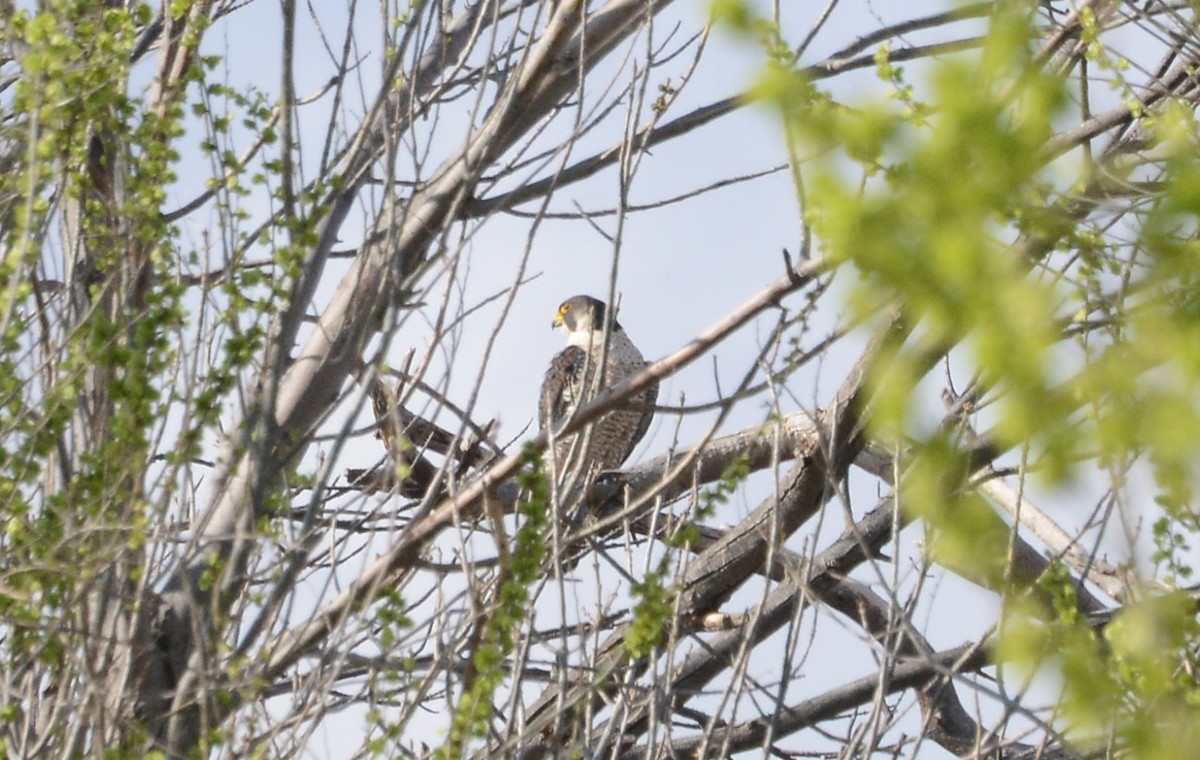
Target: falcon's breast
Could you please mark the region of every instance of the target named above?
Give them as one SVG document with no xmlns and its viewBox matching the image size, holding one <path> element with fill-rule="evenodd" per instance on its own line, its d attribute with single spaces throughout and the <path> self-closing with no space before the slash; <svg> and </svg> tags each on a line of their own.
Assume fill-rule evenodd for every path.
<svg viewBox="0 0 1200 760">
<path fill-rule="evenodd" d="M 597 334 L 587 350 L 577 345 L 569 345 L 552 360 L 544 380 L 539 405 L 540 429 L 556 428 L 573 415 L 578 408 L 641 371 L 647 365 L 641 353 L 618 327 L 610 337 L 607 356 L 604 355 L 603 333 Z M 579 471 L 588 473 L 619 468 L 631 454 L 648 430 L 658 392 L 657 383 L 621 406 L 608 412 L 580 431 L 558 438 L 551 453 L 558 473 Z M 603 363 L 603 376 L 599 371 Z"/>
</svg>

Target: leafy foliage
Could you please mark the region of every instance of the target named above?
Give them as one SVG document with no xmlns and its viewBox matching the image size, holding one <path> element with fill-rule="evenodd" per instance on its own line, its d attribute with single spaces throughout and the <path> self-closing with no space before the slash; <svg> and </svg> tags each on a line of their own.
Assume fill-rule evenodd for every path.
<svg viewBox="0 0 1200 760">
<path fill-rule="evenodd" d="M 501 556 L 508 556 L 508 562 L 499 580 L 492 608 L 484 625 L 480 644 L 473 653 L 472 664 L 476 671 L 474 679 L 460 699 L 447 743 L 439 750 L 438 757 L 447 759 L 462 756 L 469 739 L 485 736 L 492 710 L 491 698 L 502 682 L 505 674 L 505 663 L 517 644 L 516 636 L 528 614 L 529 588 L 536 580 L 542 567 L 550 506 L 550 487 L 540 453 L 535 447 L 527 447 L 523 453 L 523 469 L 517 478 L 524 494 L 517 511 L 524 520 L 515 535 L 511 556 L 502 550 Z"/>
<path fill-rule="evenodd" d="M 1146 120 L 1169 149 L 1148 210 L 1125 219 L 1127 244 L 1112 245 L 1090 226 L 1073 201 L 1096 192 L 1100 177 L 1088 177 L 1060 203 L 1052 200 L 1065 170 L 1045 148 L 1074 92 L 1037 54 L 1035 14 L 1026 4 L 1000 3 L 989 18 L 988 32 L 975 56 L 928 66 L 925 100 L 917 103 L 904 71 L 881 48 L 876 56 L 878 74 L 892 87 L 892 103 L 875 99 L 843 106 L 779 60 L 777 44 L 763 44 L 767 65 L 754 97 L 777 110 L 784 124 L 806 213 L 828 257 L 853 265 L 859 276 L 850 301 L 859 316 L 882 314 L 918 327 L 914 340 L 892 344 L 873 376 L 877 394 L 873 422 L 878 435 L 907 446 L 909 461 L 899 492 L 907 510 L 931 524 L 931 554 L 937 561 L 993 587 L 1007 587 L 1009 531 L 995 519 L 990 503 L 966 487 L 972 468 L 953 421 L 932 432 L 913 427 L 929 358 L 952 348 L 977 373 L 967 394 L 986 403 L 990 446 L 1023 448 L 1022 467 L 1049 483 L 1063 483 L 1096 467 L 1117 475 L 1120 488 L 1129 469 L 1148 464 L 1164 516 L 1155 531 L 1169 582 L 1189 578 L 1194 571 L 1181 552 L 1195 539 L 1200 350 L 1193 286 L 1200 275 L 1194 240 L 1199 212 L 1194 115 L 1189 109 L 1167 104 Z M 1188 757 L 1200 694 L 1191 669 L 1195 646 L 1195 604 L 1184 594 L 1155 595 L 1145 608 L 1123 614 L 1100 637 L 1074 610 L 1072 593 L 1051 622 L 1037 605 L 1011 604 L 1003 650 L 1006 658 L 1059 673 L 1066 693 L 1063 727 L 1082 745 L 1114 741 L 1137 757 Z M 1097 40 L 1097 21 L 1088 8 L 1082 20 L 1090 58 L 1116 72 L 1122 68 Z M 1057 275 L 1049 258 L 1056 249 L 1078 252 L 1077 262 Z M 721 6 L 735 27 L 768 39 L 757 24 Z M 1120 153 L 1093 172 L 1122 172 Z M 1074 331 L 1099 313 L 1104 323 L 1098 331 Z M 1125 279 L 1115 290 L 1113 274 Z"/>
</svg>

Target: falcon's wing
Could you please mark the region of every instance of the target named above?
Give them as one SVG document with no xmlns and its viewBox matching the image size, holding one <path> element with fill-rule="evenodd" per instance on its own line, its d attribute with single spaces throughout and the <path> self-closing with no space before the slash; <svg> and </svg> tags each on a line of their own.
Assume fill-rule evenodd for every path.
<svg viewBox="0 0 1200 760">
<path fill-rule="evenodd" d="M 586 361 L 586 354 L 579 346 L 569 346 L 553 358 L 544 379 L 539 400 L 539 430 L 545 431 L 552 423 L 559 422 L 571 413 L 573 406 L 577 400 Z"/>
<path fill-rule="evenodd" d="M 640 414 L 636 430 L 628 442 L 625 452 L 621 458 L 622 463 L 626 460 L 646 434 L 652 421 L 654 414 L 653 408 L 657 399 L 659 391 L 659 384 L 655 383 L 643 391 L 641 395 L 632 400 L 632 405 L 637 406 L 632 410 Z"/>
</svg>

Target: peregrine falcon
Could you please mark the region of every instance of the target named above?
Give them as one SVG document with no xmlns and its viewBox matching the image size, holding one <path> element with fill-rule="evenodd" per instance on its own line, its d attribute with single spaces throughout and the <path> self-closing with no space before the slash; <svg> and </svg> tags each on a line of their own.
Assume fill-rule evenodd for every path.
<svg viewBox="0 0 1200 760">
<path fill-rule="evenodd" d="M 543 431 L 571 417 L 577 408 L 639 372 L 647 365 L 643 356 L 602 301 L 580 294 L 563 302 L 554 317 L 553 326 L 562 328 L 567 334 L 567 347 L 552 360 L 543 382 L 539 404 L 539 427 Z M 578 473 L 587 478 L 599 471 L 619 468 L 648 430 L 659 387 L 655 384 L 630 400 L 628 406 L 615 408 L 577 433 L 559 438 L 550 453 L 557 473 Z"/>
</svg>

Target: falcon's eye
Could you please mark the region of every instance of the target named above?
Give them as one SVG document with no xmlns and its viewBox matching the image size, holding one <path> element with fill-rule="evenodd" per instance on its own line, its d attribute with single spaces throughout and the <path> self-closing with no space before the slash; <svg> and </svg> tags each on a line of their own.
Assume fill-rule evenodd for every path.
<svg viewBox="0 0 1200 760">
<path fill-rule="evenodd" d="M 559 314 L 565 314 L 570 311 L 571 307 L 571 303 L 563 303 L 559 309 Z"/>
</svg>

